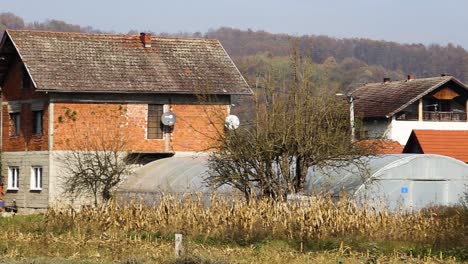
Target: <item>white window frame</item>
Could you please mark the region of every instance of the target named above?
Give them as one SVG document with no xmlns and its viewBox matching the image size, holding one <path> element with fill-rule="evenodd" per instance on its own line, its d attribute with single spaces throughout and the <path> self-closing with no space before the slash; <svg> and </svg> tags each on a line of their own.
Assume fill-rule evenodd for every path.
<svg viewBox="0 0 468 264">
<path fill-rule="evenodd" d="M 42 190 L 43 180 L 43 170 L 42 166 L 32 166 L 31 169 L 30 186 L 30 190 L 35 191 L 40 191 Z"/>
<path fill-rule="evenodd" d="M 8 179 L 7 190 L 19 190 L 19 167 L 15 166 L 10 166 L 8 169 Z"/>
</svg>

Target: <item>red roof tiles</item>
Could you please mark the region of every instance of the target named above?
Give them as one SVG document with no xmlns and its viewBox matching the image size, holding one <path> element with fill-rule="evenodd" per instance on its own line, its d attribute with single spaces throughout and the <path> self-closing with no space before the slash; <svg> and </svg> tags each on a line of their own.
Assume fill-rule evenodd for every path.
<svg viewBox="0 0 468 264">
<path fill-rule="evenodd" d="M 404 151 L 406 153 L 414 153 L 415 148 L 419 148 L 421 154 L 438 154 L 452 157 L 468 163 L 468 131 L 444 130 L 413 130 Z"/>
<path fill-rule="evenodd" d="M 367 146 L 375 148 L 376 153 L 374 154 L 401 154 L 403 151 L 403 146 L 398 143 L 397 141 L 389 140 L 362 140 L 358 142 Z"/>
</svg>

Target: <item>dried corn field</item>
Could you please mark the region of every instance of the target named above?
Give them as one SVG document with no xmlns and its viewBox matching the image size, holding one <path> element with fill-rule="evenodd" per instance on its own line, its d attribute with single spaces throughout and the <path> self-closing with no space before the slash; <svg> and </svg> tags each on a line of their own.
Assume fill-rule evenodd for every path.
<svg viewBox="0 0 468 264">
<path fill-rule="evenodd" d="M 205 206 L 200 196 L 197 200 L 190 198 L 183 200 L 170 196 L 164 196 L 156 206 L 150 206 L 137 202 L 122 205 L 111 203 L 95 208 L 85 208 L 79 211 L 67 208 L 49 210 L 45 218 L 46 227 L 52 230 L 65 226 L 79 232 L 86 230 L 96 232 L 105 232 L 109 235 L 117 235 L 143 232 L 167 236 L 177 233 L 193 236 L 208 237 L 234 241 L 256 241 L 266 239 L 280 239 L 300 241 L 318 240 L 339 237 L 355 236 L 378 240 L 393 240 L 432 243 L 443 240 L 449 241 L 461 230 L 467 230 L 464 214 L 455 213 L 447 217 L 438 216 L 439 210 L 429 209 L 419 213 L 399 212 L 391 213 L 383 207 L 379 208 L 372 206 L 359 206 L 355 203 L 344 198 L 337 202 L 327 198 L 312 198 L 308 201 L 292 202 L 277 202 L 267 199 L 253 200 L 249 203 L 241 199 L 227 200 L 212 196 L 209 208 Z"/>
<path fill-rule="evenodd" d="M 59 263 L 93 263 L 178 263 L 173 256 L 173 233 L 184 233 L 184 246 L 187 254 L 201 261 L 179 263 L 337 263 L 341 261 L 345 263 L 432 263 L 456 263 L 456 259 L 467 260 L 466 250 L 453 254 L 453 250 L 467 243 L 467 213 L 461 209 L 442 210 L 435 208 L 412 214 L 404 212 L 391 213 L 382 208 L 359 206 L 345 199 L 335 202 L 331 198 L 321 197 L 299 202 L 277 202 L 270 200 L 251 200 L 250 204 L 241 199 L 228 200 L 212 195 L 209 208 L 201 195 L 183 200 L 174 196 L 163 196 L 157 205 L 152 206 L 136 201 L 125 204 L 110 203 L 97 207 L 87 207 L 77 210 L 64 206 L 49 209 L 45 215 L 31 216 L 16 216 L 9 219 L 0 219 L 2 230 L 0 234 L 0 263 L 5 256 L 7 262 L 28 263 L 47 263 L 55 261 Z M 36 261 L 36 257 L 45 258 L 44 262 Z"/>
</svg>

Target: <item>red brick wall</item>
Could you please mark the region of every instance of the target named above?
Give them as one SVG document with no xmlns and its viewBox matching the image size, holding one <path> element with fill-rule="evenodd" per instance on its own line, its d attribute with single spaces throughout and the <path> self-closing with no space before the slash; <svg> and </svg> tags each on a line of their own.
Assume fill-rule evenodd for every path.
<svg viewBox="0 0 468 264">
<path fill-rule="evenodd" d="M 41 136 L 32 136 L 32 122 L 33 114 L 31 108 L 31 102 L 26 100 L 45 98 L 48 96 L 44 93 L 36 92 L 32 86 L 27 89 L 20 88 L 22 75 L 21 70 L 22 63 L 16 62 L 12 67 L 5 80 L 4 85 L 2 88 L 2 102 L 20 101 L 21 108 L 20 119 L 20 132 L 19 136 L 11 137 L 11 131 L 12 127 L 7 105 L 2 105 L 2 151 L 23 151 L 27 150 L 34 151 L 48 150 L 48 105 L 44 104 L 43 115 L 43 132 Z"/>
<path fill-rule="evenodd" d="M 32 86 L 28 89 L 23 89 L 20 86 L 22 74 L 22 63 L 18 61 L 12 64 L 12 66 L 5 80 L 4 85 L 2 88 L 2 102 L 20 100 L 33 99 L 44 98 L 48 96 L 44 93 L 40 92 L 36 92 Z"/>
<path fill-rule="evenodd" d="M 101 139 L 101 137 L 108 138 L 123 137 L 127 143 L 128 150 L 138 151 L 159 152 L 165 152 L 165 139 L 146 139 L 147 104 L 115 104 L 93 103 L 54 103 L 54 150 L 68 150 L 73 149 L 82 144 L 93 144 Z M 170 151 L 204 151 L 211 145 L 211 141 L 223 127 L 224 118 L 227 112 L 227 105 L 188 105 L 172 105 L 172 110 L 177 118 L 171 138 Z"/>
</svg>

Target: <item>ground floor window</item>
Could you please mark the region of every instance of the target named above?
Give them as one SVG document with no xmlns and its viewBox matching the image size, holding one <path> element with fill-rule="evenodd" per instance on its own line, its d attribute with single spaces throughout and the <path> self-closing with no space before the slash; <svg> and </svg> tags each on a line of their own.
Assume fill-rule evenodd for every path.
<svg viewBox="0 0 468 264">
<path fill-rule="evenodd" d="M 19 188 L 19 167 L 9 167 L 8 176 L 8 181 L 7 190 L 18 190 Z"/>
<path fill-rule="evenodd" d="M 37 166 L 33 166 L 31 172 L 31 184 L 30 189 L 33 190 L 42 190 L 42 185 L 43 173 L 42 167 Z"/>
</svg>

